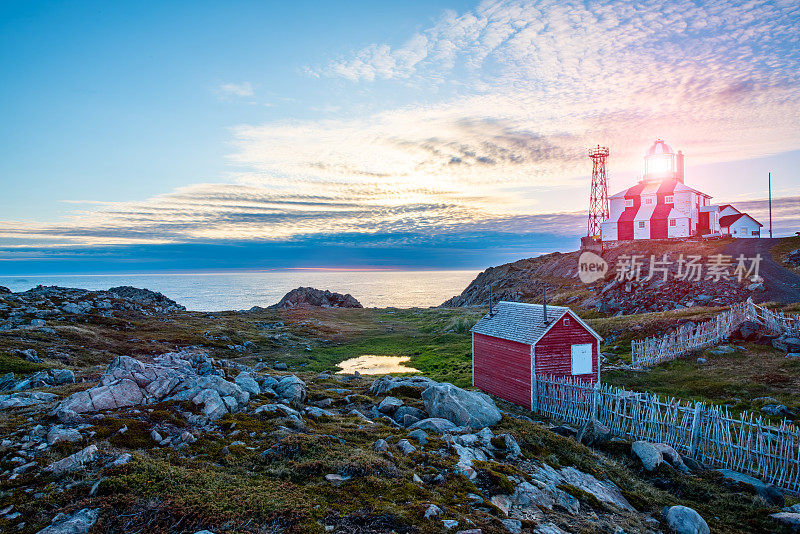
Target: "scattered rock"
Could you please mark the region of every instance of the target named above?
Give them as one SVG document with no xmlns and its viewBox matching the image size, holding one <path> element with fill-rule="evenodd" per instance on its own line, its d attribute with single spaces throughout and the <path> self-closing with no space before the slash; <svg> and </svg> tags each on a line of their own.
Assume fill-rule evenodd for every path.
<svg viewBox="0 0 800 534">
<path fill-rule="evenodd" d="M 428 434 L 423 430 L 419 428 L 408 433 L 408 437 L 414 440 L 423 445 L 427 442 Z"/>
<path fill-rule="evenodd" d="M 576 438 L 579 443 L 583 443 L 590 446 L 600 444 L 608 441 L 611 436 L 611 431 L 604 425 L 596 419 L 591 419 L 584 424 L 579 431 Z"/>
<path fill-rule="evenodd" d="M 708 350 L 708 353 L 714 355 L 718 356 L 730 354 L 735 353 L 737 349 L 729 345 L 722 345 L 715 348 Z"/>
<path fill-rule="evenodd" d="M 235 412 L 248 403 L 250 395 L 237 385 L 222 378 L 214 368 L 212 360 L 202 353 L 188 351 L 164 354 L 154 358 L 154 363 L 144 363 L 128 356 L 120 356 L 112 362 L 96 387 L 75 393 L 60 403 L 54 413 L 65 420 L 76 414 L 114 409 L 169 400 L 190 400 L 196 404 L 203 404 L 202 412 L 209 418 L 215 419 L 229 412 Z"/>
<path fill-rule="evenodd" d="M 251 373 L 243 371 L 237 375 L 234 381 L 242 390 L 247 392 L 253 396 L 261 394 L 261 388 L 258 383 L 253 377 Z"/>
<path fill-rule="evenodd" d="M 378 406 L 378 411 L 385 414 L 390 415 L 394 414 L 398 408 L 400 408 L 404 403 L 402 400 L 395 397 L 387 396 L 382 400 Z"/>
<path fill-rule="evenodd" d="M 785 501 L 782 491 L 773 484 L 766 483 L 754 477 L 750 476 L 734 471 L 726 469 L 717 469 L 718 472 L 721 473 L 726 480 L 734 484 L 743 484 L 750 487 L 769 503 L 776 506 L 783 506 Z"/>
<path fill-rule="evenodd" d="M 779 337 L 772 340 L 773 347 L 784 352 L 790 353 L 800 352 L 800 338 L 784 334 Z"/>
<path fill-rule="evenodd" d="M 551 431 L 559 435 L 566 437 L 576 437 L 578 432 L 576 429 L 566 425 L 558 425 L 549 427 Z"/>
<path fill-rule="evenodd" d="M 99 509 L 92 509 L 84 508 L 70 515 L 62 513 L 56 515 L 49 526 L 39 531 L 37 534 L 87 534 L 97 520 L 99 513 Z"/>
<path fill-rule="evenodd" d="M 769 404 L 762 407 L 760 410 L 770 415 L 776 416 L 789 417 L 794 417 L 794 412 L 784 405 L 780 404 Z"/>
<path fill-rule="evenodd" d="M 800 532 L 800 513 L 794 512 L 787 512 L 783 511 L 785 512 L 781 512 L 770 514 L 770 517 L 774 519 L 780 523 L 790 528 L 794 532 Z"/>
<path fill-rule="evenodd" d="M 425 418 L 414 423 L 408 428 L 425 430 L 442 434 L 452 430 L 457 427 L 454 423 L 446 419 L 438 418 Z"/>
<path fill-rule="evenodd" d="M 505 527 L 507 531 L 513 534 L 518 534 L 522 532 L 522 522 L 517 519 L 512 519 L 502 519 L 501 521 Z"/>
<path fill-rule="evenodd" d="M 56 475 L 63 474 L 82 469 L 85 464 L 94 460 L 98 453 L 98 449 L 96 445 L 92 444 L 78 452 L 63 459 L 55 462 L 49 465 L 46 470 Z"/>
<path fill-rule="evenodd" d="M 280 398 L 288 402 L 294 406 L 298 406 L 302 405 L 306 398 L 306 384 L 301 379 L 294 375 L 289 375 L 281 378 L 278 381 L 272 388 L 278 396 Z"/>
<path fill-rule="evenodd" d="M 387 441 L 383 439 L 377 439 L 373 444 L 373 449 L 377 452 L 383 452 L 388 450 L 389 446 Z"/>
<path fill-rule="evenodd" d="M 536 534 L 570 534 L 552 523 L 545 523 L 543 524 L 537 525 L 533 532 Z"/>
<path fill-rule="evenodd" d="M 432 504 L 427 507 L 424 515 L 425 519 L 430 519 L 437 516 L 441 515 L 442 511 L 438 506 Z"/>
<path fill-rule="evenodd" d="M 637 441 L 632 444 L 632 453 L 636 455 L 641 461 L 645 470 L 647 471 L 651 471 L 665 461 L 660 450 L 652 443 L 644 441 Z"/>
<path fill-rule="evenodd" d="M 651 443 L 662 455 L 662 458 L 670 464 L 674 468 L 688 474 L 689 470 L 685 465 L 681 456 L 675 449 L 668 445 L 660 443 Z"/>
<path fill-rule="evenodd" d="M 397 448 L 402 452 L 407 455 L 412 452 L 416 451 L 416 447 L 414 447 L 407 439 L 403 439 L 397 442 Z"/>
<path fill-rule="evenodd" d="M 58 395 L 50 393 L 40 392 L 21 392 L 5 395 L 0 395 L 0 409 L 22 407 L 51 402 L 57 399 Z"/>
<path fill-rule="evenodd" d="M 345 477 L 338 474 L 326 474 L 325 477 L 326 480 L 335 486 L 339 485 L 345 481 L 349 480 L 350 477 Z"/>
<path fill-rule="evenodd" d="M 47 443 L 51 446 L 60 442 L 76 442 L 81 440 L 82 436 L 78 430 L 72 429 L 67 429 L 59 427 L 54 427 L 47 433 Z"/>
<path fill-rule="evenodd" d="M 663 513 L 664 519 L 675 534 L 710 534 L 710 529 L 705 521 L 696 511 L 691 508 L 683 506 L 674 506 L 665 508 Z"/>
<path fill-rule="evenodd" d="M 11 354 L 18 357 L 30 362 L 35 363 L 41 363 L 41 360 L 38 355 L 36 350 L 32 349 L 11 349 Z"/>
</svg>

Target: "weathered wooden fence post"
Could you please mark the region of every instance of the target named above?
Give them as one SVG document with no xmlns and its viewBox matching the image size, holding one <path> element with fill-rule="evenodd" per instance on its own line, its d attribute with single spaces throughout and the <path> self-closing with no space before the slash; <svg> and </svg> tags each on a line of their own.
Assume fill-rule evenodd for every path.
<svg viewBox="0 0 800 534">
<path fill-rule="evenodd" d="M 593 396 L 592 415 L 591 420 L 596 420 L 597 418 L 600 399 L 601 389 L 601 382 L 595 382 L 593 390 Z"/>
<path fill-rule="evenodd" d="M 693 458 L 695 457 L 700 438 L 700 431 L 702 415 L 702 406 L 700 402 L 696 402 L 695 405 L 694 414 L 691 431 L 690 443 L 688 455 Z"/>
</svg>

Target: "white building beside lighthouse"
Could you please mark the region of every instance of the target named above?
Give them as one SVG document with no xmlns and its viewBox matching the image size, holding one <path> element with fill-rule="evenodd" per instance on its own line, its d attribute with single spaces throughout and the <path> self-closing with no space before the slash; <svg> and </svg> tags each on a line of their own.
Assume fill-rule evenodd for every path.
<svg viewBox="0 0 800 534">
<path fill-rule="evenodd" d="M 761 225 L 751 217 L 728 205 L 722 207 L 733 209 L 736 213 L 720 213 L 720 206 L 711 204 L 711 196 L 685 185 L 684 180 L 684 154 L 680 151 L 676 152 L 665 142 L 658 138 L 645 154 L 645 172 L 640 182 L 634 186 L 610 196 L 610 216 L 602 225 L 602 241 L 621 241 L 628 240 L 682 238 L 693 236 L 709 236 L 727 234 L 739 237 L 759 237 Z M 734 217 L 725 217 L 735 215 L 739 225 L 724 229 L 720 222 L 733 224 Z"/>
</svg>

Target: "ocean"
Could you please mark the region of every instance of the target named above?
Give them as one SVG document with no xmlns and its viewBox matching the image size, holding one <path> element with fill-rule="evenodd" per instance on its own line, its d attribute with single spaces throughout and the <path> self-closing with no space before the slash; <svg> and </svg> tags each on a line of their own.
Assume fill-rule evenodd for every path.
<svg viewBox="0 0 800 534">
<path fill-rule="evenodd" d="M 24 291 L 40 284 L 97 290 L 126 285 L 158 291 L 190 310 L 201 311 L 241 310 L 257 306 L 265 307 L 277 303 L 283 295 L 292 289 L 304 286 L 341 293 L 351 293 L 364 307 L 394 307 L 403 308 L 436 306 L 453 296 L 460 294 L 477 275 L 479 271 L 292 271 L 283 272 L 143 274 L 24 276 L 0 276 L 0 286 L 5 286 L 15 292 Z"/>
</svg>

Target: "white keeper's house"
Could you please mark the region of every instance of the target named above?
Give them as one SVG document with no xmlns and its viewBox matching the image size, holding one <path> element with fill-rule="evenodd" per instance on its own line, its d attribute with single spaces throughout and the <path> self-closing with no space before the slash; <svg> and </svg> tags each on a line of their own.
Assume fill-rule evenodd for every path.
<svg viewBox="0 0 800 534">
<path fill-rule="evenodd" d="M 658 138 L 645 154 L 645 171 L 640 183 L 609 197 L 610 217 L 602 223 L 602 241 L 680 238 L 694 236 L 711 236 L 730 235 L 736 237 L 760 237 L 761 224 L 752 217 L 729 205 L 716 205 L 711 203 L 711 196 L 684 184 L 684 154 L 680 151 L 676 152 L 665 142 Z"/>
</svg>

